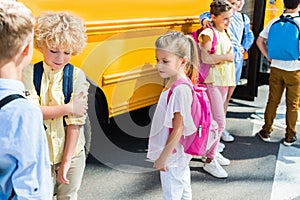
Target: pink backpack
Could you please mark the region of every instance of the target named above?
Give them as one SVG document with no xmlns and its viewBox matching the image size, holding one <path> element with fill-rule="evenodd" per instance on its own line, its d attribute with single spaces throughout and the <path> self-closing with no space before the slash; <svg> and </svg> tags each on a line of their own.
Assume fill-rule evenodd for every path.
<svg viewBox="0 0 300 200">
<path fill-rule="evenodd" d="M 208 76 L 210 68 L 210 65 L 208 64 L 203 63 L 201 59 L 201 51 L 199 45 L 197 45 L 199 59 L 200 63 L 198 71 L 198 81 L 199 83 L 203 83 L 207 76 Z M 214 54 L 216 51 L 217 37 L 215 32 L 213 28 L 211 27 L 207 27 L 213 30 L 213 37 L 211 50 L 209 52 L 210 54 Z M 205 28 L 202 27 L 196 31 L 192 32 L 192 36 L 197 44 L 199 44 L 199 42 L 198 38 L 200 34 Z"/>
<path fill-rule="evenodd" d="M 173 84 L 169 91 L 167 99 L 167 104 L 171 96 L 175 87 L 180 84 L 187 84 L 192 90 L 193 95 L 193 99 L 191 111 L 192 117 L 197 128 L 197 130 L 192 134 L 188 136 L 181 136 L 180 142 L 183 146 L 186 153 L 192 155 L 201 156 L 205 156 L 206 152 L 217 139 L 217 134 L 218 128 L 216 122 L 212 120 L 212 116 L 211 112 L 209 99 L 206 92 L 207 89 L 205 85 L 200 85 L 194 86 L 190 80 L 179 79 Z M 172 129 L 168 130 L 171 134 Z M 209 139 L 209 144 L 208 142 Z"/>
</svg>

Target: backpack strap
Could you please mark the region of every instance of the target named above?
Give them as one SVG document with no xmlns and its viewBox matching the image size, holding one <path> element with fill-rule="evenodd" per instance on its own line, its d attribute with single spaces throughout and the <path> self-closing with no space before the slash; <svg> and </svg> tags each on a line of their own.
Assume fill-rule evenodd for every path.
<svg viewBox="0 0 300 200">
<path fill-rule="evenodd" d="M 210 51 L 208 52 L 212 54 L 216 52 L 216 48 L 217 40 L 216 32 L 215 32 L 213 27 L 209 27 L 212 29 L 213 33 L 212 47 Z"/>
<path fill-rule="evenodd" d="M 8 199 L 8 200 L 12 200 L 13 198 L 13 196 L 14 198 L 16 194 L 15 193 L 14 188 L 12 188 L 12 190 L 11 194 Z"/>
<path fill-rule="evenodd" d="M 224 29 L 225 32 L 230 40 L 231 40 L 231 37 L 227 29 Z"/>
<path fill-rule="evenodd" d="M 188 80 L 182 79 L 178 79 L 180 80 L 175 81 L 171 87 L 168 94 L 167 99 L 167 103 L 168 105 L 171 96 L 175 87 L 181 84 L 185 84 L 189 85 L 192 90 L 192 95 L 194 95 L 193 92 L 193 86 L 191 81 L 190 80 L 189 78 Z M 174 128 L 169 128 L 169 134 L 171 134 L 171 133 L 173 129 Z M 192 103 L 192 110 L 194 110 L 194 108 L 193 108 L 195 105 L 196 104 Z M 174 148 L 173 153 L 176 153 L 176 149 L 175 150 Z"/>
<path fill-rule="evenodd" d="M 33 78 L 33 82 L 37 93 L 38 95 L 39 96 L 40 96 L 40 92 L 41 82 L 43 71 L 44 73 L 43 62 L 41 61 L 39 62 L 34 64 Z"/>
<path fill-rule="evenodd" d="M 194 98 L 195 93 L 198 89 L 199 90 L 206 92 L 207 88 L 204 84 L 199 84 L 196 86 L 194 86 L 190 79 L 186 80 L 184 79 L 180 79 L 176 81 L 175 81 L 171 87 L 167 97 L 167 105 L 172 94 L 175 87 L 181 84 L 186 84 L 191 88 L 193 97 Z M 193 99 L 192 106 L 191 110 L 196 110 L 197 105 L 196 104 Z M 201 116 L 200 119 L 202 121 L 204 120 L 209 121 L 207 120 L 211 121 L 212 120 L 211 115 L 209 119 L 203 119 L 203 116 Z"/>
<path fill-rule="evenodd" d="M 216 52 L 217 37 L 213 27 L 206 27 L 209 28 L 213 31 L 213 33 L 212 46 L 209 52 L 210 53 L 212 54 Z M 202 27 L 201 28 L 196 30 L 197 31 L 192 32 L 192 36 L 196 43 L 199 43 L 198 36 L 199 38 L 200 33 L 205 29 L 207 28 Z"/>
<path fill-rule="evenodd" d="M 192 90 L 193 88 L 193 86 L 190 80 L 178 79 L 180 80 L 175 81 L 171 87 L 168 94 L 167 99 L 167 105 L 169 101 L 175 87 L 181 84 L 185 84 L 189 85 Z"/>
<path fill-rule="evenodd" d="M 73 91 L 73 76 L 74 66 L 68 63 L 64 68 L 63 79 L 63 91 L 65 99 L 64 100 L 65 104 L 66 104 L 70 101 L 71 95 Z"/>
<path fill-rule="evenodd" d="M 9 95 L 4 98 L 0 101 L 0 109 L 8 103 L 16 99 L 21 98 L 25 98 L 25 97 L 19 94 L 12 94 L 10 95 Z"/>
<path fill-rule="evenodd" d="M 192 92 L 193 100 L 192 102 L 191 109 L 192 112 L 196 112 L 196 110 L 198 110 L 196 99 L 200 102 L 200 105 L 204 105 L 206 104 L 205 101 L 209 101 L 209 100 L 206 94 L 207 87 L 206 86 L 202 84 L 198 84 L 197 86 L 194 86 L 190 79 L 186 80 L 187 79 L 180 79 L 176 81 L 175 81 L 171 87 L 167 98 L 167 105 L 175 87 L 181 84 L 185 84 L 187 85 L 191 88 Z M 212 120 L 212 117 L 209 113 L 208 117 L 204 117 L 207 115 L 201 115 L 199 119 L 200 122 L 206 122 L 206 124 L 210 124 Z M 205 93 L 205 94 L 206 95 L 199 99 L 197 96 L 196 91 L 198 91 L 199 93 L 200 90 Z M 210 107 L 210 106 L 207 108 L 203 107 L 200 109 L 202 110 L 201 112 L 205 113 L 210 112 Z M 173 128 L 169 128 L 169 132 L 171 133 L 172 129 Z M 192 113 L 192 115 L 194 114 L 196 113 Z"/>
<path fill-rule="evenodd" d="M 243 31 L 242 36 L 241 44 L 243 44 L 245 35 L 245 14 L 243 13 L 241 13 L 243 21 L 244 27 Z"/>
<path fill-rule="evenodd" d="M 73 91 L 73 75 L 74 67 L 73 65 L 68 63 L 64 68 L 63 73 L 63 86 L 64 102 L 65 104 L 69 102 Z M 37 92 L 38 96 L 40 96 L 41 81 L 44 70 L 43 65 L 43 61 L 42 61 L 35 64 L 34 65 L 33 80 L 35 88 Z"/>
</svg>

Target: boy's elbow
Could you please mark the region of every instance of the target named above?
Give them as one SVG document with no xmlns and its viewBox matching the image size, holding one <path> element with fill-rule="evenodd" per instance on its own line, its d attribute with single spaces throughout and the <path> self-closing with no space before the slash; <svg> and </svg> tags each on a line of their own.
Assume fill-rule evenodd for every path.
<svg viewBox="0 0 300 200">
<path fill-rule="evenodd" d="M 259 37 L 256 41 L 256 44 L 259 49 L 261 49 L 262 43 L 262 41 Z"/>
<path fill-rule="evenodd" d="M 259 36 L 256 41 L 257 46 L 260 46 L 264 44 L 266 40 L 266 39 L 260 36 Z"/>
<path fill-rule="evenodd" d="M 258 46 L 260 42 L 258 37 L 257 40 L 255 42 Z"/>
</svg>

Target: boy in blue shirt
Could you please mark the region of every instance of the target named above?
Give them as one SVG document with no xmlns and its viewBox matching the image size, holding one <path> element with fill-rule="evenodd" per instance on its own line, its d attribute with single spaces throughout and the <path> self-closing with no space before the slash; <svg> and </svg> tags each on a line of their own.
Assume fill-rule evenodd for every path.
<svg viewBox="0 0 300 200">
<path fill-rule="evenodd" d="M 16 95 L 20 98 L 11 101 L 4 105 L 0 110 L 0 193 L 0 199 L 37 199 L 48 200 L 52 199 L 51 190 L 52 186 L 51 175 L 51 171 L 47 141 L 43 125 L 42 113 L 38 106 L 35 106 L 25 99 L 25 88 L 21 81 L 22 70 L 30 63 L 33 52 L 33 34 L 34 18 L 29 9 L 25 7 L 22 3 L 13 1 L 0 1 L 0 84 L 0 101 L 10 95 Z"/>
</svg>

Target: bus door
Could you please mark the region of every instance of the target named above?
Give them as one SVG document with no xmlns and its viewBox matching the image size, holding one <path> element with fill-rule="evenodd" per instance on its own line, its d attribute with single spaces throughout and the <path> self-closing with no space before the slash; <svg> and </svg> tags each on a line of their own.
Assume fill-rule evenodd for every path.
<svg viewBox="0 0 300 200">
<path fill-rule="evenodd" d="M 260 52 L 254 41 L 254 42 L 248 53 L 248 59 L 244 61 L 242 73 L 241 80 L 234 93 L 233 98 L 253 101 L 257 94 L 258 86 L 265 84 L 268 84 L 268 80 L 269 76 L 270 66 L 268 62 Z M 250 19 L 255 39 L 256 40 L 265 25 L 273 18 L 282 14 L 283 10 L 283 0 L 264 0 L 266 1 L 258 0 L 247 0 L 243 8 L 242 12 L 248 15 Z"/>
</svg>

